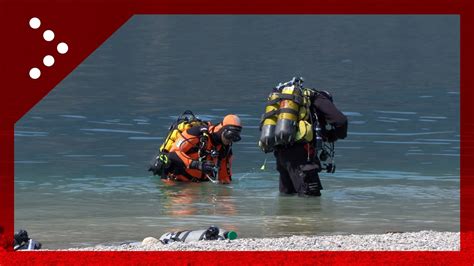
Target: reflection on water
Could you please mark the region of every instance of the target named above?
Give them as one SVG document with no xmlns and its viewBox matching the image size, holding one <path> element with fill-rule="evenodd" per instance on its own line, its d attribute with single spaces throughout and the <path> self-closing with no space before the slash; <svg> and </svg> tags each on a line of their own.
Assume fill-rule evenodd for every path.
<svg viewBox="0 0 474 266">
<path fill-rule="evenodd" d="M 26 115 L 15 127 L 15 226 L 27 229 L 31 236 L 51 248 L 140 240 L 147 236 L 159 236 L 167 231 L 208 227 L 214 225 L 236 231 L 242 237 L 283 236 L 295 234 L 322 234 L 430 230 L 459 231 L 459 19 L 455 16 L 135 16 Z M 304 198 L 278 195 L 278 174 L 272 154 L 264 154 L 258 149 L 259 123 L 269 88 L 297 74 L 305 77 L 308 86 L 330 89 L 337 104 L 349 118 L 349 137 L 336 143 L 337 174 L 321 174 L 324 188 L 322 198 Z M 165 183 L 146 172 L 147 165 L 166 134 L 169 126 L 185 109 L 192 109 L 200 118 L 217 122 L 226 114 L 235 113 L 241 117 L 244 125 L 242 140 L 234 146 L 233 183 L 229 185 Z M 266 171 L 259 169 L 266 160 Z"/>
<path fill-rule="evenodd" d="M 166 181 L 163 190 L 163 202 L 162 206 L 164 215 L 179 217 L 189 215 L 206 215 L 229 216 L 237 214 L 235 198 L 232 195 L 232 190 L 227 188 L 218 190 L 217 191 L 212 187 L 195 183 L 191 184 L 182 184 L 170 181 Z"/>
</svg>

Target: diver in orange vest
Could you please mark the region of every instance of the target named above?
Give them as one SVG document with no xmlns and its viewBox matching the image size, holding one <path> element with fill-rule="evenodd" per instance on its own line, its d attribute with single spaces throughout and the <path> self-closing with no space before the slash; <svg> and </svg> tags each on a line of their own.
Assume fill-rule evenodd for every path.
<svg viewBox="0 0 474 266">
<path fill-rule="evenodd" d="M 240 118 L 236 115 L 230 114 L 224 117 L 223 121 L 216 125 L 202 126 L 195 126 L 182 133 L 173 145 L 169 152 L 168 157 L 171 163 L 167 171 L 167 176 L 169 180 L 189 182 L 201 182 L 206 181 L 219 182 L 225 184 L 231 183 L 232 177 L 231 167 L 232 159 L 232 144 L 241 140 L 240 134 L 242 129 Z"/>
</svg>

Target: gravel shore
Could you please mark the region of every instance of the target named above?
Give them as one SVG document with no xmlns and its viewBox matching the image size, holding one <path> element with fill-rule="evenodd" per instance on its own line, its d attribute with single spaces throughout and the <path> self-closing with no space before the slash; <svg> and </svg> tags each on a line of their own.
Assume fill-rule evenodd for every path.
<svg viewBox="0 0 474 266">
<path fill-rule="evenodd" d="M 460 232 L 447 232 L 421 231 L 419 232 L 393 233 L 379 234 L 353 235 L 308 236 L 296 236 L 276 238 L 244 238 L 232 240 L 208 241 L 202 241 L 185 243 L 177 242 L 167 244 L 163 244 L 153 237 L 147 237 L 141 242 L 124 244 L 116 246 L 107 246 L 101 245 L 93 247 L 84 248 L 66 249 L 69 251 L 390 251 L 458 251 L 460 248 Z"/>
</svg>

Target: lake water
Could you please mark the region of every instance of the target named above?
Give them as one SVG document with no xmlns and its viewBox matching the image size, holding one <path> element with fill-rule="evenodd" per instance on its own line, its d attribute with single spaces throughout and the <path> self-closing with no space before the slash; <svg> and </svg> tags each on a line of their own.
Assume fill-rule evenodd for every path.
<svg viewBox="0 0 474 266">
<path fill-rule="evenodd" d="M 459 16 L 246 16 L 173 16 L 134 16 L 15 125 L 15 229 L 23 228 L 46 248 L 63 248 L 141 240 L 149 235 L 157 237 L 170 230 L 205 228 L 213 225 L 237 231 L 240 237 L 269 237 L 311 234 L 383 233 L 389 231 L 413 231 L 426 230 L 459 231 L 460 165 Z M 336 174 L 320 174 L 324 188 L 321 198 L 305 198 L 279 195 L 277 174 L 273 154 L 264 155 L 256 145 L 260 134 L 258 128 L 266 97 L 273 86 L 296 75 L 304 77 L 306 86 L 327 89 L 332 92 L 336 105 L 350 118 L 348 139 L 336 142 Z M 147 172 L 147 166 L 167 132 L 169 125 L 187 108 L 202 118 L 217 122 L 227 113 L 237 113 L 244 123 L 243 140 L 234 146 L 234 176 L 232 185 L 196 184 L 165 184 Z M 259 170 L 266 159 L 266 171 Z"/>
</svg>

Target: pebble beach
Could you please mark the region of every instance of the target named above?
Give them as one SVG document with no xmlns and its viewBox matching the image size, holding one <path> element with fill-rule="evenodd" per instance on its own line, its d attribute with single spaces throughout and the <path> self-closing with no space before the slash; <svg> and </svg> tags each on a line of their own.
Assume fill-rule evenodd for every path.
<svg viewBox="0 0 474 266">
<path fill-rule="evenodd" d="M 243 238 L 232 240 L 204 241 L 188 242 L 190 243 L 174 242 L 166 245 L 161 243 L 157 238 L 151 237 L 145 238 L 142 242 L 126 243 L 119 245 L 112 246 L 104 245 L 98 245 L 93 247 L 64 249 L 68 251 L 456 251 L 460 250 L 460 232 L 454 232 L 420 231 L 421 232 L 387 233 L 383 234 L 343 235 L 311 236 L 295 236 L 276 238 Z"/>
</svg>

